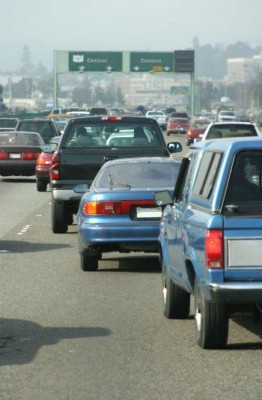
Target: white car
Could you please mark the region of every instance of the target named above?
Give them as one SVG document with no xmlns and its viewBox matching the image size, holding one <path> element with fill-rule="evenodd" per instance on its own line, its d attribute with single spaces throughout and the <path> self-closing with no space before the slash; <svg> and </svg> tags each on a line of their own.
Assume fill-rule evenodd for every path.
<svg viewBox="0 0 262 400">
<path fill-rule="evenodd" d="M 158 123 L 159 125 L 162 129 L 166 129 L 166 121 L 167 117 L 165 113 L 162 111 L 155 111 L 151 110 L 153 111 L 149 111 L 146 113 L 146 117 L 150 118 L 154 118 Z"/>
<path fill-rule="evenodd" d="M 223 110 L 218 113 L 218 122 L 223 122 L 236 121 L 236 116 L 234 112 L 232 111 L 227 110 Z"/>
<path fill-rule="evenodd" d="M 257 127 L 254 123 L 242 122 L 234 122 L 219 122 L 211 123 L 206 129 L 202 135 L 200 135 L 200 140 L 205 141 L 205 140 L 214 139 L 233 138 L 231 137 L 241 138 L 246 137 L 257 136 L 261 137 L 261 133 Z"/>
</svg>

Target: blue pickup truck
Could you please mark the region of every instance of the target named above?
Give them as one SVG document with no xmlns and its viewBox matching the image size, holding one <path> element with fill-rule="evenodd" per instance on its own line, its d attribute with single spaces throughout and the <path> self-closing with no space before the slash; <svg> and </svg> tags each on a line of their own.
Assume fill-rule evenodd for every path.
<svg viewBox="0 0 262 400">
<path fill-rule="evenodd" d="M 229 317 L 253 315 L 257 321 L 261 320 L 262 310 L 262 138 L 244 138 L 242 139 L 223 139 L 200 142 L 191 147 L 189 153 L 183 158 L 173 196 L 165 192 L 157 192 L 155 198 L 158 205 L 162 205 L 163 209 L 159 239 L 159 250 L 162 269 L 162 298 L 163 312 L 166 317 L 179 319 L 188 317 L 190 313 L 190 297 L 194 295 L 194 310 L 197 342 L 201 348 L 224 348 L 228 340 Z"/>
</svg>

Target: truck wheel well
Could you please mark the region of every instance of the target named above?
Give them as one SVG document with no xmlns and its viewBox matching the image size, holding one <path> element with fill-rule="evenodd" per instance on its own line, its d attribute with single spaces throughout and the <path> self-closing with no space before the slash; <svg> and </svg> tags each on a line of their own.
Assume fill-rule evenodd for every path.
<svg viewBox="0 0 262 400">
<path fill-rule="evenodd" d="M 186 268 L 188 280 L 189 281 L 192 292 L 193 294 L 194 292 L 194 288 L 195 276 L 196 276 L 192 262 L 189 260 L 187 260 L 186 263 Z"/>
</svg>

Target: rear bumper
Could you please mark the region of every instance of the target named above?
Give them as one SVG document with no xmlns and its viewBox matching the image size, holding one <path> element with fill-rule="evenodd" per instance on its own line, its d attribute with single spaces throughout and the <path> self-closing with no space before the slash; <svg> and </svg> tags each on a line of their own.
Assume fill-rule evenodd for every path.
<svg viewBox="0 0 262 400">
<path fill-rule="evenodd" d="M 40 180 L 49 182 L 50 180 L 50 170 L 42 169 L 38 168 L 37 167 L 35 171 L 36 177 L 36 178 Z"/>
<path fill-rule="evenodd" d="M 35 175 L 36 162 L 34 161 L 24 161 L 26 160 L 20 161 L 21 160 L 14 162 L 1 162 L 0 167 L 0 175 L 3 176 L 9 176 L 13 175 L 18 176 L 30 176 Z"/>
<path fill-rule="evenodd" d="M 78 226 L 79 251 L 82 252 L 88 249 L 96 247 L 101 248 L 111 246 L 122 248 L 130 248 L 128 249 L 143 251 L 143 247 L 147 251 L 149 246 L 151 250 L 159 251 L 158 250 L 159 222 L 143 222 L 129 221 L 129 223 L 124 223 L 123 220 L 121 224 L 114 223 L 108 224 L 85 224 Z"/>
<path fill-rule="evenodd" d="M 232 283 L 216 284 L 211 284 L 202 286 L 203 291 L 207 299 L 211 301 L 224 303 L 225 304 L 251 304 L 262 303 L 262 282 L 236 282 Z"/>
<path fill-rule="evenodd" d="M 52 192 L 53 198 L 57 201 L 69 201 L 73 200 L 80 201 L 82 194 L 79 194 L 75 193 L 73 189 L 65 189 L 67 188 L 61 189 L 54 189 L 53 187 Z"/>
</svg>

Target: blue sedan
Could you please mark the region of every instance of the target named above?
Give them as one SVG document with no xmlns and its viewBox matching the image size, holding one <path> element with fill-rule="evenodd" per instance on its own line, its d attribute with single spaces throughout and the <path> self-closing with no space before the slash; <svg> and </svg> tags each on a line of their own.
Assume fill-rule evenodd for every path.
<svg viewBox="0 0 262 400">
<path fill-rule="evenodd" d="M 102 257 L 102 253 L 115 251 L 127 253 L 133 251 L 158 252 L 158 241 L 160 222 L 162 211 L 161 207 L 155 206 L 154 193 L 160 190 L 166 189 L 173 193 L 181 161 L 170 157 L 153 157 L 151 158 L 139 158 L 119 159 L 106 162 L 97 174 L 89 190 L 82 197 L 77 215 L 79 248 L 82 271 L 92 271 L 98 269 L 98 262 Z M 76 186 L 75 191 L 82 190 Z"/>
</svg>

